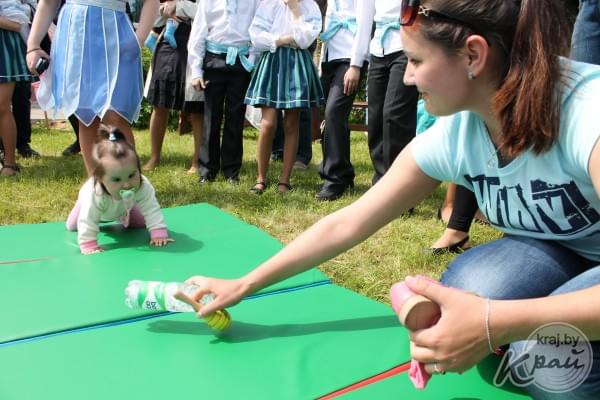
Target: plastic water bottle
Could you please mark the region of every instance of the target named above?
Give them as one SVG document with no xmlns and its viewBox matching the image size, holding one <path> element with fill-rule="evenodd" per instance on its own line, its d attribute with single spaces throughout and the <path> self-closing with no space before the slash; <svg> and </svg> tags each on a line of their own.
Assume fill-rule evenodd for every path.
<svg viewBox="0 0 600 400">
<path fill-rule="evenodd" d="M 200 288 L 196 285 L 177 282 L 145 281 L 137 280 L 131 280 L 125 290 L 125 303 L 129 308 L 136 309 L 142 309 L 158 311 L 185 312 L 195 312 L 194 308 L 187 303 L 179 300 L 174 296 L 179 290 L 191 298 Z M 231 318 L 229 314 L 226 310 L 219 310 L 214 313 L 204 317 L 207 324 L 212 328 L 216 330 L 222 331 L 228 328 L 231 324 Z M 199 304 L 206 305 L 213 301 L 214 297 L 212 294 L 207 294 L 200 299 Z"/>
</svg>

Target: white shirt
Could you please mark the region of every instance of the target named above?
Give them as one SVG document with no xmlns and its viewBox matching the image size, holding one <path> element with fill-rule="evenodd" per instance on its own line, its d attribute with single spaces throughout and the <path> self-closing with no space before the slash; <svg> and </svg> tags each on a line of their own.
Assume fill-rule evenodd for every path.
<svg viewBox="0 0 600 400">
<path fill-rule="evenodd" d="M 302 49 L 308 48 L 318 36 L 322 27 L 321 11 L 317 5 L 313 0 L 300 0 L 299 5 L 301 18 L 295 19 L 289 7 L 281 0 L 261 0 L 249 30 L 252 42 L 256 50 L 261 52 L 266 51 L 276 52 L 277 48 L 274 42 L 280 37 L 292 33 L 295 43 Z"/>
<path fill-rule="evenodd" d="M 329 61 L 343 59 L 350 59 L 350 65 L 355 66 L 362 67 L 364 62 L 368 58 L 373 18 L 369 16 L 370 11 L 373 0 L 328 0 L 327 11 L 325 19 L 325 32 L 329 28 L 333 20 L 345 21 L 352 18 L 356 18 L 356 32 L 354 33 L 348 29 L 341 29 L 328 41 L 324 43 L 322 61 Z"/>
<path fill-rule="evenodd" d="M 99 223 L 102 221 L 114 221 L 125 217 L 129 211 L 131 204 L 127 206 L 123 200 L 116 200 L 104 192 L 99 184 L 95 184 L 95 180 L 92 176 L 84 184 L 79 192 L 80 211 L 77 223 L 78 235 L 78 241 L 80 245 L 86 242 L 97 240 L 97 235 L 99 231 Z M 155 191 L 152 185 L 146 177 L 142 176 L 142 183 L 139 188 L 135 193 L 134 200 L 134 204 L 138 205 L 141 213 L 144 217 L 146 228 L 150 231 L 166 227 L 158 202 L 155 195 Z"/>
<path fill-rule="evenodd" d="M 403 50 L 399 29 L 389 29 L 383 40 L 383 47 L 381 44 L 381 38 L 385 30 L 377 26 L 380 25 L 396 22 L 399 24 L 401 3 L 399 0 L 374 0 L 367 2 L 371 4 L 368 16 L 374 19 L 376 26 L 375 33 L 370 44 L 370 54 L 380 57 Z"/>
<path fill-rule="evenodd" d="M 203 61 L 205 56 L 207 40 L 226 45 L 230 45 L 238 47 L 249 45 L 250 41 L 249 28 L 255 14 L 259 0 L 199 0 L 196 15 L 193 22 L 188 44 L 188 63 L 191 69 L 191 78 L 194 79 L 203 76 Z M 251 48 L 249 60 L 253 61 L 253 52 Z"/>
</svg>

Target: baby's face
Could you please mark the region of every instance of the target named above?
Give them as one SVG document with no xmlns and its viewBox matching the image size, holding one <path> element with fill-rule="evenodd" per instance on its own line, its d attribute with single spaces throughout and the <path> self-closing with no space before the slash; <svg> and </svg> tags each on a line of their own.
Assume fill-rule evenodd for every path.
<svg viewBox="0 0 600 400">
<path fill-rule="evenodd" d="M 121 190 L 138 189 L 140 185 L 141 181 L 140 173 L 136 161 L 134 157 L 129 157 L 118 160 L 112 157 L 108 157 L 102 161 L 105 172 L 105 174 L 101 180 L 102 183 L 111 196 L 116 199 L 121 199 L 119 192 Z"/>
</svg>

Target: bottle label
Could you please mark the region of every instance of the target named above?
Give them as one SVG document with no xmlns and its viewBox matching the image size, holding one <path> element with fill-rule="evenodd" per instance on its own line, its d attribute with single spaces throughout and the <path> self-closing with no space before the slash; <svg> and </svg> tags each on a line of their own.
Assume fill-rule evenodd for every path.
<svg viewBox="0 0 600 400">
<path fill-rule="evenodd" d="M 155 281 L 147 281 L 140 284 L 138 291 L 138 303 L 140 307 L 149 310 L 153 310 L 160 311 L 165 310 L 164 291 L 164 283 Z"/>
</svg>

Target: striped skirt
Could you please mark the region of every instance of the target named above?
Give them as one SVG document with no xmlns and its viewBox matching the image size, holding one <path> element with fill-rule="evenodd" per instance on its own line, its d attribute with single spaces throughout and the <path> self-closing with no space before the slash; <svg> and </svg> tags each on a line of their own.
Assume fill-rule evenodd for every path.
<svg viewBox="0 0 600 400">
<path fill-rule="evenodd" d="M 0 83 L 12 82 L 33 81 L 34 77 L 29 72 L 25 61 L 26 48 L 25 44 L 20 34 L 16 32 L 0 29 Z"/>
<path fill-rule="evenodd" d="M 324 101 L 324 97 L 318 74 L 311 57 L 310 53 L 306 50 L 287 47 L 279 47 L 275 53 L 264 52 L 254 70 L 244 103 L 254 106 L 265 106 L 280 109 L 307 108 L 322 105 Z"/>
<path fill-rule="evenodd" d="M 42 75 L 40 88 L 37 95 L 40 106 L 53 114 L 60 110 L 66 115 L 74 115 L 87 126 L 91 125 L 97 117 L 102 119 L 107 111 L 113 111 L 131 123 L 138 118 L 143 91 L 143 78 L 140 49 L 131 23 L 125 12 L 99 7 L 67 2 L 61 9 L 53 42 L 49 69 Z"/>
</svg>

